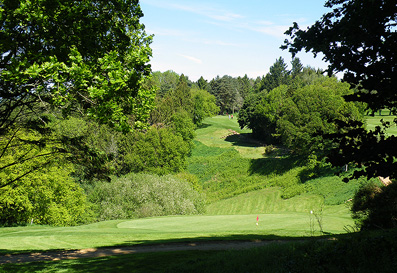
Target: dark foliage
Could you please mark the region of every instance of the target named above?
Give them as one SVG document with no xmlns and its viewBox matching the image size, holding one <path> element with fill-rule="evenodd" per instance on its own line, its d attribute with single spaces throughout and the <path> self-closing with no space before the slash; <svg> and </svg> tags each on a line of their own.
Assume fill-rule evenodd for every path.
<svg viewBox="0 0 397 273">
<path fill-rule="evenodd" d="M 397 183 L 393 183 L 387 186 L 381 187 L 373 183 L 361 188 L 356 194 L 353 200 L 352 212 L 353 216 L 357 223 L 363 230 L 370 229 L 376 229 L 380 228 L 384 229 L 395 228 L 397 227 Z"/>
<path fill-rule="evenodd" d="M 327 73 L 344 72 L 344 80 L 353 85 L 358 91 L 345 97 L 349 100 L 363 102 L 373 111 L 385 108 L 397 113 L 397 71 L 396 67 L 397 59 L 397 21 L 397 6 L 395 0 L 330 0 L 324 5 L 329 8 L 333 8 L 331 12 L 324 14 L 320 20 L 305 30 L 301 30 L 296 23 L 285 33 L 291 37 L 291 41 L 286 40 L 282 48 L 287 49 L 294 55 L 302 50 L 311 51 L 316 55 L 321 52 L 324 56 L 324 60 L 330 63 Z M 329 160 L 335 165 L 340 166 L 353 162 L 363 168 L 354 174 L 354 178 L 364 175 L 370 177 L 379 176 L 389 176 L 393 179 L 397 178 L 397 139 L 393 136 L 386 136 L 380 127 L 373 131 L 365 131 L 360 123 L 352 121 L 339 124 L 345 128 L 338 134 L 332 136 L 340 145 L 333 153 Z M 389 126 L 384 123 L 383 128 Z"/>
</svg>

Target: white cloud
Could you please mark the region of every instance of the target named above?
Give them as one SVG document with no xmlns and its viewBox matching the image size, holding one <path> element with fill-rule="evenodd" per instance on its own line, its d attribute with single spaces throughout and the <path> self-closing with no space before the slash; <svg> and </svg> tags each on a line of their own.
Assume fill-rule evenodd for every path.
<svg viewBox="0 0 397 273">
<path fill-rule="evenodd" d="M 184 57 L 184 58 L 194 62 L 198 64 L 202 64 L 202 60 L 199 59 L 191 56 L 186 55 L 178 54 L 179 56 Z"/>
<path fill-rule="evenodd" d="M 144 0 L 141 2 L 145 2 L 147 4 L 161 8 L 173 10 L 178 10 L 185 11 L 200 15 L 219 21 L 229 22 L 238 19 L 245 18 L 242 15 L 235 13 L 222 9 L 216 9 L 218 8 L 208 6 L 208 4 L 202 4 L 188 5 L 190 6 L 174 3 L 170 3 L 170 1 L 165 2 L 156 0 Z"/>
<path fill-rule="evenodd" d="M 242 48 L 240 47 L 245 47 L 249 46 L 248 44 L 238 43 L 228 42 L 221 40 L 216 40 L 206 39 L 202 38 L 204 39 L 185 39 L 185 41 L 198 44 L 211 45 L 218 46 L 237 47 Z"/>
<path fill-rule="evenodd" d="M 224 11 L 208 10 L 201 13 L 200 14 L 219 21 L 223 21 L 228 22 L 238 19 L 244 18 L 244 16 L 237 14 Z M 219 13 L 216 12 L 221 12 Z"/>
</svg>

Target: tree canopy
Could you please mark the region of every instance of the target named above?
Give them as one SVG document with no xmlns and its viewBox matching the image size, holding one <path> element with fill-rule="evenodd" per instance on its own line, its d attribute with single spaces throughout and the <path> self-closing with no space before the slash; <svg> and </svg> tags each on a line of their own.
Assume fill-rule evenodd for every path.
<svg viewBox="0 0 397 273">
<path fill-rule="evenodd" d="M 17 118 L 26 118 L 31 115 L 37 115 L 37 109 L 32 108 L 38 103 L 48 109 L 55 107 L 61 108 L 65 116 L 73 109 L 80 108 L 100 122 L 107 123 L 121 130 L 128 131 L 131 121 L 127 115 L 136 114 L 135 124 L 147 118 L 146 107 L 151 95 L 150 90 L 142 90 L 141 83 L 150 72 L 150 67 L 147 63 L 151 54 L 150 44 L 151 39 L 144 31 L 144 26 L 138 22 L 143 15 L 137 1 L 132 0 L 124 1 L 24 1 L 4 0 L 0 6 L 1 17 L 0 48 L 0 96 L 1 100 L 0 125 L 1 132 L 12 126 Z M 137 108 L 145 109 L 146 111 L 133 111 Z"/>
<path fill-rule="evenodd" d="M 55 137 L 48 123 L 74 115 L 81 116 L 110 126 L 120 131 L 127 132 L 133 127 L 145 128 L 154 99 L 154 89 L 144 84 L 151 71 L 149 63 L 151 36 L 148 36 L 139 20 L 143 15 L 137 0 L 93 1 L 73 1 L 69 0 L 55 1 L 39 0 L 35 1 L 17 0 L 5 0 L 0 2 L 0 133 L 1 143 L 0 158 L 7 156 L 16 137 L 26 135 L 26 139 L 18 137 L 19 142 L 35 144 L 39 147 L 51 146 L 58 151 L 66 151 L 61 147 L 64 140 L 58 139 L 57 145 L 51 145 Z M 23 155 L 16 159 L 16 164 L 29 160 L 30 156 Z M 38 134 L 34 143 L 30 139 L 31 130 Z M 0 187 L 10 183 L 2 181 Z M 9 166 L 2 164 L 0 170 Z M 24 130 L 24 134 L 19 134 L 19 130 Z"/>
<path fill-rule="evenodd" d="M 324 55 L 323 59 L 330 64 L 328 68 L 329 73 L 340 72 L 344 73 L 343 79 L 356 88 L 357 92 L 346 96 L 347 99 L 366 103 L 371 111 L 387 108 L 397 113 L 397 72 L 396 68 L 397 58 L 397 6 L 395 0 L 381 0 L 377 1 L 365 0 L 328 0 L 324 5 L 333 10 L 325 14 L 315 24 L 302 31 L 296 23 L 285 33 L 292 38 L 286 40 L 282 48 L 290 51 L 293 56 L 301 50 L 310 51 L 316 55 L 320 52 Z M 379 127 L 373 131 L 368 131 L 363 128 L 362 123 L 351 123 L 340 122 L 341 126 L 348 128 L 345 133 L 331 136 L 341 144 L 330 157 L 331 162 L 338 166 L 353 162 L 363 167 L 362 171 L 356 172 L 356 176 L 360 175 L 397 177 L 397 138 L 393 136 L 385 136 L 384 129 L 391 125 L 384 122 L 383 129 Z"/>
<path fill-rule="evenodd" d="M 324 56 L 324 60 L 330 63 L 328 72 L 343 72 L 345 80 L 361 90 L 352 96 L 356 100 L 365 101 L 374 111 L 383 107 L 396 108 L 396 99 L 397 73 L 395 69 L 397 54 L 395 49 L 397 45 L 397 6 L 395 1 L 389 0 L 372 1 L 368 0 L 361 1 L 355 0 L 328 0 L 324 6 L 334 9 L 331 12 L 324 14 L 320 20 L 306 30 L 300 30 L 296 23 L 285 33 L 291 37 L 291 41 L 287 40 L 282 48 L 287 49 L 294 55 L 301 50 L 311 51 L 316 55 L 321 52 Z"/>
<path fill-rule="evenodd" d="M 337 119 L 345 121 L 353 120 L 356 121 L 362 120 L 360 110 L 353 102 L 347 102 L 343 99 L 343 95 L 351 94 L 353 92 L 350 88 L 349 84 L 340 82 L 335 78 L 323 76 L 305 84 L 301 77 L 305 74 L 301 73 L 299 77 L 289 85 L 281 85 L 268 92 L 265 90 L 257 94 L 253 94 L 246 99 L 238 117 L 239 124 L 241 128 L 246 127 L 252 129 L 254 136 L 268 144 L 282 144 L 291 150 L 294 154 L 309 155 L 315 152 L 323 157 L 333 144 L 328 140 L 324 139 L 323 134 L 337 133 L 340 129 L 338 123 L 333 121 Z"/>
</svg>

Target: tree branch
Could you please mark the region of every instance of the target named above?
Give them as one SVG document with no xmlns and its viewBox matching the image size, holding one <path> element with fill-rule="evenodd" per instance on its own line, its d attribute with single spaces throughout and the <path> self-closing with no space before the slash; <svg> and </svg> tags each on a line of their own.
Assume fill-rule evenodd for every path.
<svg viewBox="0 0 397 273">
<path fill-rule="evenodd" d="M 50 160 L 45 163 L 39 166 L 37 166 L 33 168 L 29 171 L 6 183 L 2 185 L 0 185 L 0 189 L 12 184 L 13 183 L 24 177 L 29 174 L 37 170 L 42 168 L 47 165 L 52 161 Z"/>
</svg>

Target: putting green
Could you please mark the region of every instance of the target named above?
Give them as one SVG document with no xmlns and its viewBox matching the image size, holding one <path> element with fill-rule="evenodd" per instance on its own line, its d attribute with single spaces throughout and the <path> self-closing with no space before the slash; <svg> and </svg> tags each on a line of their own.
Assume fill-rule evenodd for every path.
<svg viewBox="0 0 397 273">
<path fill-rule="evenodd" d="M 201 234 L 205 233 L 214 234 L 220 233 L 224 234 L 245 233 L 275 234 L 284 235 L 287 233 L 292 236 L 298 233 L 300 237 L 306 232 L 310 232 L 311 226 L 314 222 L 314 229 L 319 230 L 318 223 L 314 216 L 307 213 L 280 213 L 282 214 L 236 215 L 198 216 L 181 216 L 141 219 L 126 221 L 120 223 L 116 226 L 121 229 L 131 229 L 137 231 L 146 231 L 150 233 L 194 233 Z M 342 233 L 344 226 L 352 224 L 352 220 L 348 218 L 334 215 L 322 215 L 321 219 L 324 231 L 331 233 Z M 256 225 L 257 221 L 258 216 L 258 225 Z"/>
<path fill-rule="evenodd" d="M 183 239 L 192 241 L 198 238 L 210 240 L 240 238 L 246 239 L 272 235 L 284 237 L 299 237 L 312 235 L 314 230 L 314 235 L 321 235 L 318 225 L 315 220 L 314 216 L 307 213 L 281 213 L 279 214 L 269 214 L 198 216 L 170 216 L 121 221 L 107 221 L 88 225 L 73 227 L 47 227 L 31 226 L 0 229 L 0 241 L 1 251 L 7 253 L 14 250 L 39 250 L 62 249 L 75 249 L 121 245 L 130 245 L 144 243 L 155 243 L 159 241 L 169 241 Z M 351 225 L 352 219 L 335 214 L 324 214 L 322 217 L 323 231 L 335 234 L 344 232 L 344 226 Z M 257 215 L 260 218 L 256 226 Z"/>
</svg>

